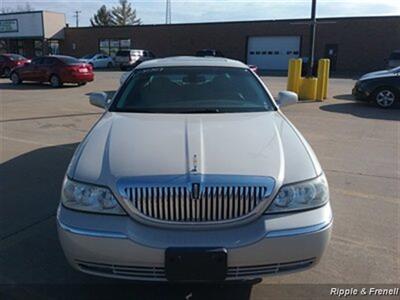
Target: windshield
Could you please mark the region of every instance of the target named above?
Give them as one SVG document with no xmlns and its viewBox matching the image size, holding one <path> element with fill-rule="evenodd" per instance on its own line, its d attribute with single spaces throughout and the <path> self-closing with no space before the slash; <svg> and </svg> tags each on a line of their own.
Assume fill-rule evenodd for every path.
<svg viewBox="0 0 400 300">
<path fill-rule="evenodd" d="M 110 110 L 124 112 L 171 113 L 216 113 L 239 112 L 256 112 L 274 110 L 272 102 L 264 88 L 252 73 L 247 69 L 215 67 L 170 67 L 162 68 L 138 69 L 134 74 L 123 86 L 116 97 Z"/>
<path fill-rule="evenodd" d="M 90 59 L 94 57 L 96 55 L 94 54 L 88 54 L 90 55 L 86 55 L 81 58 L 85 59 Z"/>
</svg>

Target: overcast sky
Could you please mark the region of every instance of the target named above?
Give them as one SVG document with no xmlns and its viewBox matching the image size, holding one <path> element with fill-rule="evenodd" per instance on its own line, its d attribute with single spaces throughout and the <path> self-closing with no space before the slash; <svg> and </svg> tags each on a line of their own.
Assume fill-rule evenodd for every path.
<svg viewBox="0 0 400 300">
<path fill-rule="evenodd" d="M 172 23 L 206 22 L 217 21 L 256 20 L 298 18 L 306 18 L 310 16 L 311 0 L 205 0 L 201 1 L 193 0 L 172 0 Z M 400 0 L 318 0 L 317 17 L 357 16 L 394 15 L 400 15 Z M 9 7 L 14 8 L 20 5 L 24 6 L 28 2 L 34 10 L 47 10 L 65 13 L 68 22 L 71 26 L 75 26 L 74 11 L 77 10 L 81 11 L 80 18 L 80 26 L 88 26 L 90 18 L 103 3 L 110 8 L 119 2 L 115 0 L 105 0 L 101 1 L 87 0 L 55 0 L 51 1 L 35 0 L 28 1 L 24 0 L 0 0 L 0 7 Z M 165 0 L 138 0 L 131 1 L 139 16 L 144 24 L 157 24 L 165 22 Z"/>
</svg>

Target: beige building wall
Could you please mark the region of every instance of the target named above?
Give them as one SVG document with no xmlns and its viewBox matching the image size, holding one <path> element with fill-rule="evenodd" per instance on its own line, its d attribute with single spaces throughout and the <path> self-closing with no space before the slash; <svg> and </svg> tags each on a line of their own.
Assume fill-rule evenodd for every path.
<svg viewBox="0 0 400 300">
<path fill-rule="evenodd" d="M 64 29 L 66 25 L 66 21 L 65 16 L 63 13 L 59 13 L 46 11 L 43 11 L 44 36 L 44 38 L 49 39 L 64 39 Z"/>
</svg>

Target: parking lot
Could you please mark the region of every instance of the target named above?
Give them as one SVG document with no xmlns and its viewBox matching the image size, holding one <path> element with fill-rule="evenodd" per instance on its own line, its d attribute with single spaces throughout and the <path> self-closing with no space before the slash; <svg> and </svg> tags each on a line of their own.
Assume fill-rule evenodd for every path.
<svg viewBox="0 0 400 300">
<path fill-rule="evenodd" d="M 166 285 L 155 286 L 130 284 L 128 291 L 120 289 L 118 281 L 94 277 L 79 273 L 70 268 L 64 257 L 57 238 L 55 218 L 61 184 L 67 166 L 75 148 L 101 114 L 101 110 L 90 105 L 88 99 L 89 92 L 100 91 L 114 92 L 117 88 L 121 72 L 98 71 L 94 82 L 81 87 L 69 86 L 55 90 L 46 85 L 28 84 L 13 87 L 8 79 L 0 79 L 0 278 L 0 284 L 21 284 L 25 288 L 9 293 L 26 298 L 41 297 L 47 293 L 52 296 L 57 295 L 58 286 L 68 284 L 68 292 L 74 291 L 80 283 L 90 284 L 103 283 L 103 289 L 94 288 L 86 292 L 100 296 L 106 285 L 117 293 L 127 293 L 133 300 L 170 295 L 174 299 L 183 299 L 192 292 L 194 300 L 197 294 L 229 293 L 231 299 L 260 299 L 266 299 L 270 292 L 269 287 L 274 284 L 399 284 L 400 266 L 400 109 L 380 109 L 368 104 L 354 102 L 349 94 L 354 84 L 353 79 L 332 79 L 330 83 L 329 100 L 322 102 L 303 102 L 283 109 L 287 116 L 304 135 L 315 151 L 326 173 L 330 186 L 332 204 L 335 218 L 332 238 L 328 249 L 320 264 L 311 270 L 290 275 L 268 278 L 251 289 L 247 287 L 219 286 L 207 290 L 183 285 L 176 289 Z M 286 87 L 286 77 L 262 77 L 275 95 Z M 51 284 L 53 291 L 45 291 L 38 284 Z M 301 287 L 290 291 L 302 297 Z M 296 295 L 289 294 L 288 299 Z"/>
</svg>

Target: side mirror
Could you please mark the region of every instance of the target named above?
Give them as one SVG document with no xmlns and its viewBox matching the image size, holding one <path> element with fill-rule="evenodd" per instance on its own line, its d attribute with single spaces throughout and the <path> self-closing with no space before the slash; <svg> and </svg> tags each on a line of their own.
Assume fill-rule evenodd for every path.
<svg viewBox="0 0 400 300">
<path fill-rule="evenodd" d="M 298 101 L 298 96 L 296 93 L 288 91 L 280 91 L 278 95 L 277 103 L 279 107 L 282 107 L 297 103 Z"/>
<path fill-rule="evenodd" d="M 102 108 L 106 108 L 107 106 L 107 94 L 103 92 L 98 92 L 94 93 L 91 93 L 89 97 L 90 103 L 95 106 Z"/>
</svg>

